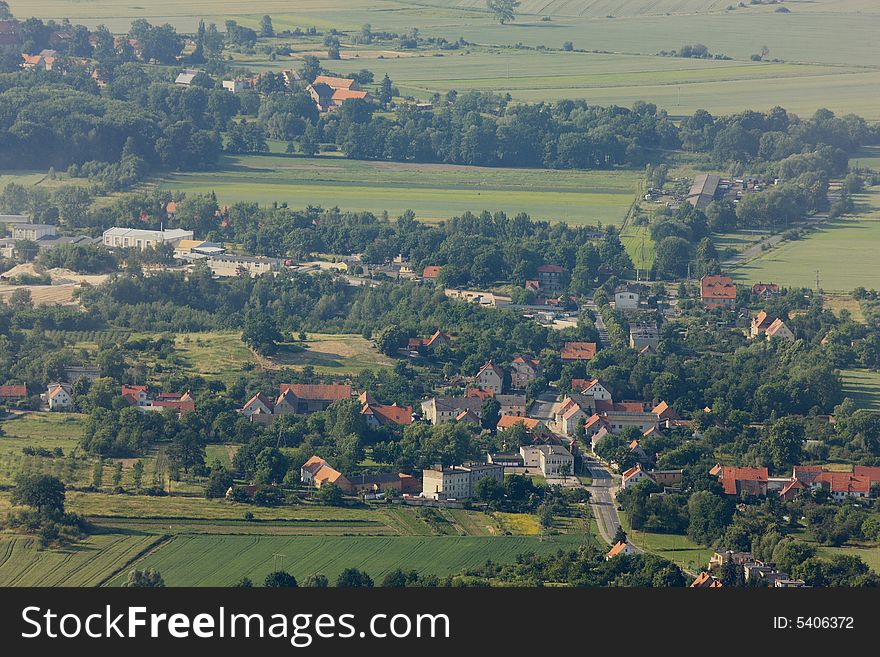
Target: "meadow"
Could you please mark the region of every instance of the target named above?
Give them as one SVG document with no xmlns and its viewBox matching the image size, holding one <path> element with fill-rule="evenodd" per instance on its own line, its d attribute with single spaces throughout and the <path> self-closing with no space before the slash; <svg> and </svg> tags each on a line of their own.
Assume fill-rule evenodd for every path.
<svg viewBox="0 0 880 657">
<path fill-rule="evenodd" d="M 841 371 L 844 394 L 854 400 L 859 408 L 864 408 L 880 412 L 880 372 L 861 369 L 850 369 Z"/>
<path fill-rule="evenodd" d="M 880 241 L 880 189 L 874 188 L 867 193 L 854 196 L 859 212 L 828 221 L 820 225 L 805 239 L 785 242 L 732 271 L 731 275 L 740 283 L 751 283 L 762 281 L 773 281 L 786 286 L 815 287 L 818 269 L 821 289 L 845 293 L 859 287 L 880 289 L 880 268 L 877 264 L 876 244 Z"/>
<path fill-rule="evenodd" d="M 457 573 L 490 560 L 497 562 L 511 562 L 518 555 L 527 552 L 550 554 L 560 549 L 576 549 L 583 541 L 583 536 L 562 535 L 542 540 L 537 537 L 452 537 L 448 536 L 426 537 L 333 537 L 177 536 L 133 564 L 137 568 L 155 568 L 161 572 L 168 586 L 229 586 L 245 576 L 259 584 L 275 567 L 276 555 L 284 555 L 279 565 L 301 580 L 310 574 L 323 573 L 333 581 L 344 568 L 357 567 L 365 571 L 378 583 L 385 574 L 399 567 L 439 576 Z M 117 585 L 124 581 L 124 575 L 118 575 L 109 585 Z"/>
<path fill-rule="evenodd" d="M 510 216 L 526 211 L 532 218 L 578 224 L 621 223 L 635 195 L 641 174 L 633 171 L 557 171 L 530 169 L 506 169 L 450 165 L 355 161 L 332 156 L 314 158 L 274 155 L 225 156 L 220 171 L 172 174 L 161 181 L 162 188 L 190 193 L 215 192 L 220 202 L 248 201 L 264 204 L 285 202 L 295 208 L 311 205 L 355 211 L 370 211 L 380 216 L 386 210 L 393 218 L 411 208 L 419 219 L 429 221 L 446 219 L 469 210 L 473 212 L 505 210 Z"/>
<path fill-rule="evenodd" d="M 58 476 L 68 484 L 85 484 L 90 477 L 91 469 L 86 461 L 71 457 L 78 453 L 78 445 L 84 429 L 84 416 L 73 413 L 29 413 L 0 422 L 0 426 L 4 433 L 0 439 L 0 484 L 11 484 L 20 471 L 37 471 Z M 25 447 L 42 448 L 52 451 L 58 448 L 63 450 L 66 458 L 54 458 L 24 455 L 21 450 Z"/>
<path fill-rule="evenodd" d="M 696 544 L 685 535 L 663 534 L 632 530 L 626 513 L 619 513 L 621 524 L 629 539 L 633 544 L 645 550 L 670 560 L 689 572 L 697 572 L 706 566 L 714 551 L 710 548 Z"/>
</svg>

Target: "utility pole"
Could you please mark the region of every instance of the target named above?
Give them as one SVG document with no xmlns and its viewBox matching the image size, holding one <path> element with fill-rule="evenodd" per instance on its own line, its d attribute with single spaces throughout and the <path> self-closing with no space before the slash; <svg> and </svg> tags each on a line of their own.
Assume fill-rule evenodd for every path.
<svg viewBox="0 0 880 657">
<path fill-rule="evenodd" d="M 816 288 L 817 294 L 820 290 L 820 274 L 819 270 L 816 270 Z"/>
</svg>

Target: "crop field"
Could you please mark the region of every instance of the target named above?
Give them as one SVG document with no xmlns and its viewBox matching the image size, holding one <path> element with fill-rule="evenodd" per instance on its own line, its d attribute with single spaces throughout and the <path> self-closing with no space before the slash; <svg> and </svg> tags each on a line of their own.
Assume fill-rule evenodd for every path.
<svg viewBox="0 0 880 657">
<path fill-rule="evenodd" d="M 370 211 L 380 215 L 386 209 L 393 218 L 411 208 L 419 219 L 430 221 L 446 219 L 469 210 L 473 212 L 504 210 L 510 214 L 526 212 L 536 219 L 568 222 L 577 224 L 620 223 L 633 199 L 641 174 L 630 171 L 593 172 L 487 168 L 451 165 L 353 161 L 335 157 L 308 158 L 277 156 L 226 157 L 221 172 L 174 174 L 163 179 L 161 186 L 166 189 L 194 193 L 215 192 L 220 202 L 248 201 L 261 203 L 286 202 L 294 208 L 312 205 L 355 211 Z"/>
<path fill-rule="evenodd" d="M 129 536 L 104 534 L 91 536 L 79 544 L 60 550 L 38 550 L 36 538 L 19 536 L 0 536 L 0 586 L 97 586 L 131 560 L 161 540 L 158 536 Z"/>
<path fill-rule="evenodd" d="M 422 573 L 443 576 L 479 565 L 490 559 L 496 562 L 512 562 L 518 554 L 531 551 L 543 554 L 553 553 L 559 549 L 574 549 L 582 543 L 582 536 L 561 535 L 542 540 L 537 537 L 462 537 L 450 536 L 356 537 L 176 536 L 155 551 L 134 563 L 132 568 L 157 568 L 169 586 L 229 586 L 245 576 L 259 584 L 273 568 L 273 555 L 284 555 L 282 567 L 300 580 L 311 574 L 322 573 L 333 581 L 344 568 L 357 567 L 365 571 L 376 581 L 399 566 Z M 111 580 L 110 585 L 119 585 L 125 577 L 121 575 Z"/>
<path fill-rule="evenodd" d="M 880 412 L 880 371 L 875 371 L 860 369 L 851 369 L 841 371 L 844 394 L 852 398 L 860 408 L 864 408 Z"/>
<path fill-rule="evenodd" d="M 739 282 L 773 281 L 786 286 L 815 287 L 817 269 L 822 289 L 830 291 L 848 292 L 860 286 L 867 288 L 880 288 L 880 268 L 877 264 L 876 244 L 880 241 L 880 189 L 874 188 L 870 193 L 857 195 L 855 199 L 862 212 L 826 222 L 805 239 L 785 242 L 733 271 L 732 275 Z"/>
<path fill-rule="evenodd" d="M 266 0 L 257 7 L 246 0 L 195 0 L 184 4 L 170 0 L 152 0 L 121 6 L 113 0 L 10 0 L 10 6 L 16 15 L 58 19 L 64 17 L 90 25 L 106 24 L 111 30 L 126 31 L 134 18 L 145 17 L 157 22 L 169 22 L 182 31 L 195 32 L 200 17 L 222 24 L 226 18 L 234 18 L 245 25 L 256 26 L 262 14 L 272 14 L 276 29 L 316 27 L 355 31 L 368 22 L 375 29 L 404 31 L 418 26 L 422 34 L 455 40 L 461 37 L 475 43 L 560 47 L 568 40 L 577 48 L 615 52 L 653 54 L 696 42 L 704 43 L 711 51 L 744 60 L 767 44 L 773 58 L 801 62 L 841 63 L 880 66 L 880 42 L 875 38 L 880 24 L 880 7 L 871 0 L 822 0 L 785 3 L 789 13 L 776 13 L 777 5 L 739 6 L 726 0 L 638 0 L 622 3 L 611 0 L 555 0 L 549 3 L 533 0 L 522 4 L 515 22 L 502 26 L 488 13 L 482 0 L 418 0 L 413 2 L 388 0 L 301 0 L 293 6 L 287 0 Z"/>
</svg>

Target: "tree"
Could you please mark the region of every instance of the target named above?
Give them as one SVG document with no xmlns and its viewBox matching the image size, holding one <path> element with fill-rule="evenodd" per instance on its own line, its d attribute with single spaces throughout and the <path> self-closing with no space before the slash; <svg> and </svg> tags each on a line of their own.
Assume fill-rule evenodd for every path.
<svg viewBox="0 0 880 657">
<path fill-rule="evenodd" d="M 273 355 L 277 350 L 277 342 L 284 340 L 273 319 L 268 313 L 252 313 L 245 320 L 242 341 L 261 355 Z"/>
<path fill-rule="evenodd" d="M 206 487 L 205 494 L 207 498 L 221 498 L 225 496 L 227 492 L 234 482 L 232 475 L 221 465 L 217 463 L 210 473 Z"/>
<path fill-rule="evenodd" d="M 64 514 L 65 494 L 65 485 L 57 478 L 49 475 L 37 474 L 22 474 L 17 477 L 15 487 L 12 494 L 12 503 L 33 507 L 42 515 L 49 517 L 56 517 Z"/>
<path fill-rule="evenodd" d="M 293 588 L 298 586 L 297 581 L 294 576 L 287 572 L 278 570 L 267 575 L 264 582 L 264 587 L 277 588 Z"/>
<path fill-rule="evenodd" d="M 480 421 L 482 428 L 490 430 L 494 432 L 496 429 L 500 418 L 501 406 L 497 399 L 493 397 L 487 397 L 483 402 L 481 406 L 481 416 Z"/>
<path fill-rule="evenodd" d="M 13 15 L 6 0 L 0 0 L 0 20 L 8 20 L 13 18 Z"/>
<path fill-rule="evenodd" d="M 405 330 L 397 325 L 389 325 L 382 330 L 376 339 L 376 345 L 378 350 L 383 354 L 390 356 L 396 355 L 398 350 L 406 346 L 408 336 Z"/>
<path fill-rule="evenodd" d="M 143 460 L 139 460 L 134 463 L 132 470 L 134 487 L 136 491 L 139 492 L 141 488 L 142 484 L 142 479 L 144 471 Z"/>
<path fill-rule="evenodd" d="M 123 473 L 123 467 L 121 462 L 117 461 L 114 465 L 113 479 L 112 480 L 113 484 L 113 488 L 117 491 L 121 489 L 121 485 Z"/>
<path fill-rule="evenodd" d="M 801 421 L 795 417 L 786 416 L 776 421 L 769 429 L 767 441 L 774 467 L 779 470 L 800 462 L 805 435 L 805 430 Z"/>
<path fill-rule="evenodd" d="M 504 487 L 496 478 L 487 476 L 479 479 L 476 483 L 474 492 L 478 500 L 488 502 L 497 502 L 503 499 L 504 495 Z"/>
<path fill-rule="evenodd" d="M 495 16 L 501 24 L 515 20 L 515 11 L 520 5 L 520 0 L 487 0 L 487 7 Z"/>
<path fill-rule="evenodd" d="M 695 492 L 688 501 L 688 509 L 690 517 L 690 522 L 688 528 L 688 537 L 698 543 L 709 545 L 720 538 L 733 518 L 735 508 L 731 501 L 706 490 Z"/>
<path fill-rule="evenodd" d="M 164 588 L 165 584 L 161 575 L 156 569 L 143 570 L 136 569 L 129 572 L 127 579 L 123 584 L 123 587 L 152 588 Z"/>
<path fill-rule="evenodd" d="M 321 74 L 322 68 L 320 64 L 320 60 L 316 57 L 312 55 L 307 55 L 303 57 L 303 64 L 300 73 L 305 81 L 312 84 L 317 76 Z"/>
<path fill-rule="evenodd" d="M 612 540 L 612 544 L 616 545 L 616 544 L 621 542 L 626 544 L 627 540 L 627 533 L 623 530 L 622 526 L 618 526 L 615 534 Z"/>
<path fill-rule="evenodd" d="M 336 587 L 341 588 L 352 588 L 356 587 L 367 588 L 372 588 L 374 584 L 372 579 L 367 573 L 355 568 L 347 568 L 341 572 L 336 581 Z"/>
<path fill-rule="evenodd" d="M 392 81 L 386 72 L 380 84 L 379 97 L 380 102 L 384 105 L 388 105 L 391 101 L 393 96 L 393 90 Z"/>
<path fill-rule="evenodd" d="M 261 20 L 260 36 L 264 38 L 270 38 L 275 36 L 275 33 L 272 18 L 268 15 L 264 15 Z"/>
<path fill-rule="evenodd" d="M 329 580 L 325 575 L 318 573 L 320 574 L 314 574 L 307 576 L 303 583 L 302 587 L 313 588 L 327 588 L 329 585 Z"/>
<path fill-rule="evenodd" d="M 191 429 L 180 429 L 174 436 L 171 444 L 168 450 L 168 455 L 173 466 L 178 468 L 182 467 L 185 473 L 189 473 L 190 469 L 199 466 L 204 466 L 204 448 L 199 433 Z"/>
<path fill-rule="evenodd" d="M 322 504 L 337 507 L 342 505 L 344 500 L 343 493 L 338 487 L 333 484 L 324 484 L 316 491 L 316 499 Z"/>
<path fill-rule="evenodd" d="M 664 238 L 656 245 L 655 256 L 655 265 L 658 275 L 670 278 L 685 276 L 690 258 L 691 247 L 687 240 L 676 236 L 669 236 Z"/>
</svg>

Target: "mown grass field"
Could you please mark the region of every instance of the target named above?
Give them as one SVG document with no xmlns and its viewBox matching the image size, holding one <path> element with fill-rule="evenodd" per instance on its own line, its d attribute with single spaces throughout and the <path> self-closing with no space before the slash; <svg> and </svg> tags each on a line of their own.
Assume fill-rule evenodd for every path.
<svg viewBox="0 0 880 657">
<path fill-rule="evenodd" d="M 880 412 L 880 372 L 876 371 L 860 369 L 851 369 L 841 371 L 843 382 L 844 394 L 852 398 L 860 408 L 864 408 Z"/>
<path fill-rule="evenodd" d="M 635 545 L 672 561 L 681 567 L 693 572 L 705 567 L 714 552 L 712 548 L 698 545 L 685 536 L 669 534 L 662 534 L 631 530 L 626 513 L 620 513 L 621 524 L 627 534 L 629 540 Z"/>
<path fill-rule="evenodd" d="M 227 383 L 235 380 L 243 370 L 245 363 L 254 363 L 268 369 L 276 369 L 281 367 L 299 369 L 310 365 L 318 374 L 354 374 L 366 369 L 391 366 L 392 361 L 374 349 L 369 341 L 358 335 L 340 334 L 307 334 L 307 341 L 295 343 L 304 347 L 304 351 L 290 352 L 281 351 L 271 357 L 262 357 L 255 354 L 241 341 L 241 334 L 237 332 L 210 332 L 194 334 L 179 334 L 175 336 L 175 348 L 178 356 L 183 359 L 187 371 L 211 379 L 220 379 Z"/>
<path fill-rule="evenodd" d="M 576 548 L 583 540 L 579 536 L 562 535 L 543 540 L 535 537 L 459 537 L 455 536 L 353 537 L 313 537 L 176 536 L 157 550 L 134 563 L 132 567 L 158 569 L 169 586 L 229 586 L 245 576 L 259 584 L 274 568 L 272 555 L 284 555 L 282 567 L 301 579 L 311 574 L 323 573 L 333 581 L 344 568 L 357 567 L 367 572 L 378 583 L 385 574 L 399 567 L 416 570 L 421 573 L 442 576 L 479 565 L 490 559 L 496 562 L 508 562 L 525 552 L 552 553 L 561 548 Z M 111 585 L 119 585 L 125 576 L 120 576 L 111 581 Z"/>
<path fill-rule="evenodd" d="M 512 216 L 524 211 L 536 219 L 582 224 L 620 224 L 635 195 L 640 173 L 627 171 L 591 172 L 488 168 L 447 165 L 352 161 L 336 157 L 306 158 L 274 155 L 226 156 L 219 172 L 183 173 L 167 176 L 160 182 L 163 188 L 191 193 L 215 192 L 221 202 L 247 201 L 260 203 L 285 202 L 295 208 L 311 205 L 355 211 L 388 212 L 393 218 L 411 208 L 420 220 L 433 221 L 446 219 L 469 210 L 474 212 L 503 210 Z"/>
<path fill-rule="evenodd" d="M 739 282 L 773 281 L 786 286 L 815 287 L 817 269 L 822 289 L 830 291 L 848 292 L 860 286 L 870 289 L 880 287 L 880 268 L 877 257 L 877 245 L 880 241 L 880 189 L 874 187 L 870 192 L 855 196 L 859 212 L 824 223 L 805 239 L 783 243 L 733 271 L 732 275 Z"/>
</svg>

